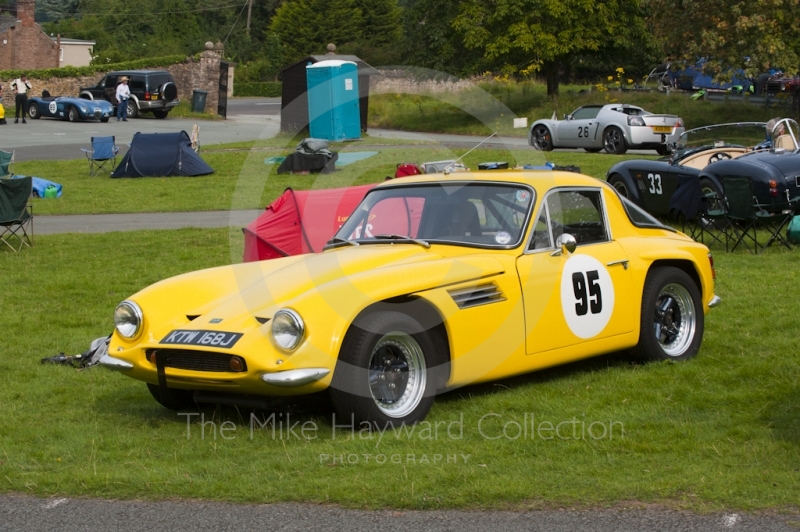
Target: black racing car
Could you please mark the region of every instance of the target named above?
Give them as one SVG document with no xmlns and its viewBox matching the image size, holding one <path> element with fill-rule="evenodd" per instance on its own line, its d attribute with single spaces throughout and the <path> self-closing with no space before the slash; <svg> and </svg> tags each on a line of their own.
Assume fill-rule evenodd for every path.
<svg viewBox="0 0 800 532">
<path fill-rule="evenodd" d="M 767 124 L 754 122 L 713 125 L 686 131 L 674 148 L 672 156 L 656 160 L 627 160 L 612 166 L 607 174 L 607 181 L 622 195 L 633 201 L 650 213 L 659 216 L 670 215 L 670 200 L 678 185 L 678 177 L 682 175 L 698 176 L 703 192 L 722 195 L 726 177 L 750 177 L 754 194 L 760 204 L 778 206 L 800 195 L 800 129 L 793 119 L 776 120 L 771 132 L 767 133 Z"/>
</svg>

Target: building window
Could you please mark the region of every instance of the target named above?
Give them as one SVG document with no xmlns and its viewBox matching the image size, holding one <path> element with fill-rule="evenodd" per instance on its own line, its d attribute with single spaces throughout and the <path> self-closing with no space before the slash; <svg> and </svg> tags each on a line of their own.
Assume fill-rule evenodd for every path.
<svg viewBox="0 0 800 532">
<path fill-rule="evenodd" d="M 60 51 L 60 55 L 59 59 L 61 63 L 62 62 L 64 61 L 64 50 L 62 46 L 59 50 Z"/>
</svg>

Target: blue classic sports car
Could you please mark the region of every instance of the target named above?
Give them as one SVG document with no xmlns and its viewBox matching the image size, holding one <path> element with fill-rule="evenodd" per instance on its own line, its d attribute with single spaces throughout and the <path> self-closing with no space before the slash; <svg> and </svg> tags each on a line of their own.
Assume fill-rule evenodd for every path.
<svg viewBox="0 0 800 532">
<path fill-rule="evenodd" d="M 63 119 L 73 122 L 90 119 L 98 119 L 103 122 L 107 122 L 114 113 L 113 105 L 106 101 L 99 100 L 93 101 L 80 98 L 59 96 L 60 97 L 33 97 L 28 100 L 28 113 L 31 118 L 50 117 Z"/>
<path fill-rule="evenodd" d="M 674 147 L 671 157 L 658 160 L 627 160 L 610 167 L 606 180 L 622 195 L 652 214 L 662 216 L 670 214 L 671 199 L 678 187 L 679 178 L 683 176 L 696 176 L 704 193 L 724 197 L 725 180 L 732 177 L 746 177 L 750 179 L 753 194 L 763 208 L 773 205 L 780 210 L 800 196 L 800 127 L 794 119 L 773 119 L 769 124 L 757 122 L 745 122 L 705 126 L 684 132 L 679 141 Z"/>
</svg>

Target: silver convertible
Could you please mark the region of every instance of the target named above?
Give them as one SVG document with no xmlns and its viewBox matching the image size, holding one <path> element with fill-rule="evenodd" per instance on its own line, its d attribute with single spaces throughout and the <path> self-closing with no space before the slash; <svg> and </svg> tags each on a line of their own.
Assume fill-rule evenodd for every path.
<svg viewBox="0 0 800 532">
<path fill-rule="evenodd" d="M 654 149 L 661 155 L 668 155 L 670 143 L 676 143 L 684 131 L 683 119 L 675 115 L 649 113 L 639 107 L 622 104 L 610 104 L 606 105 L 589 105 L 578 108 L 572 113 L 564 116 L 564 120 L 550 119 L 537 120 L 530 128 L 528 139 L 530 145 L 539 150 L 549 151 L 555 148 L 582 148 L 591 153 L 597 153 L 602 149 L 611 154 L 623 154 L 629 149 Z"/>
</svg>

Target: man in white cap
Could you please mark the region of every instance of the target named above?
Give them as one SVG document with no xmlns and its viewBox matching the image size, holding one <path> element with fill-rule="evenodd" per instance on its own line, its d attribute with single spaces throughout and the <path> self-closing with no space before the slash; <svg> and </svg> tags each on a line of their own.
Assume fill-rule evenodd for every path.
<svg viewBox="0 0 800 532">
<path fill-rule="evenodd" d="M 122 76 L 116 90 L 116 98 L 118 102 L 117 115 L 117 121 L 122 120 L 127 122 L 127 107 L 130 96 L 130 90 L 128 84 L 129 77 L 125 76 Z"/>
</svg>

